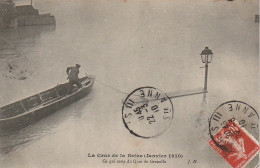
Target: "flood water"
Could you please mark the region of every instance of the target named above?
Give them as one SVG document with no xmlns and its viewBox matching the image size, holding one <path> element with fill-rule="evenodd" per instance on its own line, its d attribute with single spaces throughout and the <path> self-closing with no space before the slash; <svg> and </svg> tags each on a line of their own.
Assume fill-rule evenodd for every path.
<svg viewBox="0 0 260 168">
<path fill-rule="evenodd" d="M 87 74 L 96 75 L 96 80 L 93 90 L 88 96 L 42 120 L 18 132 L 0 137 L 0 167 L 83 167 L 83 165 L 95 165 L 100 168 L 100 159 L 91 159 L 87 158 L 88 153 L 134 153 L 150 151 L 157 153 L 182 153 L 186 159 L 196 155 L 200 161 L 202 167 L 211 167 L 222 161 L 220 157 L 215 160 L 209 159 L 218 155 L 207 144 L 209 139 L 208 132 L 208 118 L 219 105 L 227 101 L 234 100 L 244 101 L 258 110 L 258 62 L 258 28 L 259 24 L 254 22 L 254 17 L 258 10 L 258 1 L 229 2 L 225 1 L 191 1 L 188 6 L 186 1 L 128 1 L 78 0 L 72 1 L 62 0 L 35 0 L 33 5 L 43 13 L 52 13 L 56 19 L 56 26 L 28 27 L 0 32 L 0 87 L 1 91 L 0 104 L 2 106 L 50 88 L 60 83 L 66 82 L 66 67 L 81 63 L 80 76 Z M 214 52 L 213 60 L 209 67 L 208 90 L 206 112 L 201 114 L 202 95 L 198 95 L 173 99 L 174 115 L 172 123 L 168 130 L 158 137 L 149 141 L 134 137 L 124 126 L 122 120 L 122 100 L 137 87 L 150 86 L 160 89 L 165 93 L 203 87 L 204 81 L 204 68 L 199 55 L 206 45 Z M 198 151 L 189 149 L 194 148 L 193 140 L 200 146 L 201 155 L 197 155 Z M 173 164 L 182 167 L 186 165 L 186 161 L 176 160 Z M 24 4 L 24 1 L 16 1 L 17 4 Z"/>
</svg>

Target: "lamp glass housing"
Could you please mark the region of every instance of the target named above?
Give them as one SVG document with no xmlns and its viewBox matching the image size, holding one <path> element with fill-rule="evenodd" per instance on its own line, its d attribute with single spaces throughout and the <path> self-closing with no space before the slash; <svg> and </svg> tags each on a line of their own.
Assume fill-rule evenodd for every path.
<svg viewBox="0 0 260 168">
<path fill-rule="evenodd" d="M 211 63 L 213 58 L 213 52 L 209 49 L 207 48 L 209 47 L 204 47 L 206 48 L 202 51 L 201 55 L 201 59 L 203 63 Z"/>
<path fill-rule="evenodd" d="M 209 55 L 201 55 L 201 59 L 203 63 L 211 63 L 212 62 L 213 54 Z"/>
</svg>

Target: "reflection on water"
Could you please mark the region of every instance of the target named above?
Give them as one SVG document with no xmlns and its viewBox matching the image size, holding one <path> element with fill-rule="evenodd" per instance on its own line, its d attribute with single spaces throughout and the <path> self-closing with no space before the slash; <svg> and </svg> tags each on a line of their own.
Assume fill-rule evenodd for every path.
<svg viewBox="0 0 260 168">
<path fill-rule="evenodd" d="M 55 26 L 51 25 L 52 26 L 49 25 L 45 26 L 41 26 L 21 27 L 23 28 L 5 30 L 0 32 L 0 51 L 1 49 L 0 55 L 0 59 L 2 58 L 3 59 L 17 57 L 26 56 L 26 51 L 24 51 L 24 48 L 31 48 L 32 49 L 35 45 L 38 39 L 45 33 L 55 31 Z M 31 51 L 30 49 L 28 50 Z"/>
<path fill-rule="evenodd" d="M 42 35 L 43 35 L 50 32 L 55 31 L 55 26 L 51 25 L 53 26 L 38 26 L 24 27 L 16 29 L 12 29 L 3 31 L 0 32 L 0 60 L 1 58 L 0 64 L 2 68 L 1 71 L 1 76 L 12 79 L 24 80 L 25 79 L 33 73 L 31 69 L 26 68 L 28 64 L 28 60 L 27 55 L 35 52 L 35 47 L 37 44 Z"/>
</svg>

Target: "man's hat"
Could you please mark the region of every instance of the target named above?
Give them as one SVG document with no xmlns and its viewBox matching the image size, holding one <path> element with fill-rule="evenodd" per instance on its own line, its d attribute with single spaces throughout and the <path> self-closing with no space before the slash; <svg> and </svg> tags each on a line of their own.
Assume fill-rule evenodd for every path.
<svg viewBox="0 0 260 168">
<path fill-rule="evenodd" d="M 80 65 L 78 64 L 75 65 L 78 67 L 80 67 Z"/>
</svg>

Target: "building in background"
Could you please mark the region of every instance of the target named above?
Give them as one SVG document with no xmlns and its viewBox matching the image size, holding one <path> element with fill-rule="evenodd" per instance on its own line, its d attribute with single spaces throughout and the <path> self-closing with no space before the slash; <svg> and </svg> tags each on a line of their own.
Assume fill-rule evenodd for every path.
<svg viewBox="0 0 260 168">
<path fill-rule="evenodd" d="M 15 6 L 15 3 L 11 0 L 0 0 L 0 29 L 14 28 L 26 26 L 45 25 L 51 25 L 56 24 L 55 18 L 53 15 L 49 14 L 39 14 L 39 10 L 34 8 L 32 5 Z"/>
</svg>

